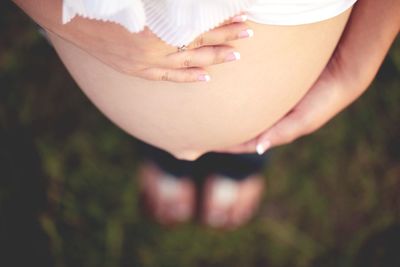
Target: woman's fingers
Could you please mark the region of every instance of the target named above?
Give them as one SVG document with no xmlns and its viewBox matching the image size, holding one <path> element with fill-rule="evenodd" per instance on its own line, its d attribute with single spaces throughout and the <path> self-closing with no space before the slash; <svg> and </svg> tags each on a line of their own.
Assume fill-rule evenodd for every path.
<svg viewBox="0 0 400 267">
<path fill-rule="evenodd" d="M 209 75 L 202 67 L 233 61 L 240 59 L 240 54 L 231 47 L 223 45 L 225 46 L 208 46 L 173 54 L 167 57 L 166 63 L 160 66 L 146 69 L 136 72 L 135 75 L 145 79 L 159 81 L 182 82 L 200 82 L 209 81 L 211 77 Z"/>
<path fill-rule="evenodd" d="M 269 129 L 264 132 L 257 137 L 239 145 L 215 152 L 231 153 L 235 154 L 246 153 L 257 153 L 260 155 L 264 154 L 272 145 L 276 146 L 290 143 L 300 137 L 316 130 L 323 123 L 319 124 L 318 118 L 315 122 L 312 117 L 310 120 L 310 115 L 299 110 L 294 110 Z"/>
<path fill-rule="evenodd" d="M 248 17 L 246 14 L 242 13 L 243 14 L 239 14 L 235 16 L 229 20 L 231 24 L 232 23 L 239 22 L 243 22 L 247 21 Z M 224 24 L 222 25 L 225 25 L 225 22 Z M 226 24 L 230 24 L 228 23 L 226 23 Z"/>
<path fill-rule="evenodd" d="M 156 68 L 171 69 L 178 69 L 198 67 L 204 67 L 223 63 L 233 61 L 240 59 L 240 54 L 230 46 L 225 44 L 230 41 L 253 36 L 253 31 L 243 22 L 248 17 L 242 14 L 234 17 L 221 26 L 215 29 L 203 34 L 197 38 L 190 44 L 188 46 L 186 51 L 174 52 L 168 55 L 160 62 L 154 65 Z M 149 78 L 153 81 L 153 74 Z M 192 77 L 189 81 L 194 81 Z M 147 72 L 145 77 L 148 77 Z"/>
<path fill-rule="evenodd" d="M 161 81 L 178 82 L 182 83 L 189 82 L 206 82 L 210 81 L 210 77 L 208 73 L 204 69 L 200 68 L 173 69 L 159 68 L 150 68 L 138 72 L 134 75 L 148 80 L 157 81 Z"/>
<path fill-rule="evenodd" d="M 203 34 L 196 38 L 193 42 L 188 45 L 188 48 L 191 49 L 206 46 L 217 45 L 240 39 L 252 37 L 254 34 L 253 30 L 249 28 L 247 24 L 242 22 L 238 22 L 236 23 L 232 23 L 221 26 Z"/>
<path fill-rule="evenodd" d="M 324 124 L 344 107 L 343 99 L 349 100 L 347 96 L 339 93 L 341 91 L 333 79 L 323 79 L 325 75 L 321 77 L 297 105 L 284 117 L 271 127 L 256 137 L 248 141 L 237 146 L 224 149 L 228 153 L 254 153 L 263 154 L 271 147 L 290 143 L 302 136 L 309 134 L 316 130 Z"/>
<path fill-rule="evenodd" d="M 232 47 L 225 45 L 221 45 L 217 46 L 207 46 L 195 49 L 173 54 L 168 56 L 165 65 L 161 67 L 175 69 L 180 68 L 203 67 L 233 61 L 240 59 L 240 53 L 236 51 Z"/>
<path fill-rule="evenodd" d="M 218 150 L 216 150 L 213 152 L 224 153 L 240 154 L 245 153 L 254 153 L 256 152 L 257 140 L 258 139 L 254 138 L 250 140 L 241 144 L 231 147 Z"/>
<path fill-rule="evenodd" d="M 263 132 L 257 137 L 251 140 L 236 146 L 221 150 L 219 152 L 236 153 L 241 153 L 256 152 L 261 155 L 270 148 L 273 147 L 290 143 L 299 138 L 314 132 L 325 124 L 346 107 L 353 102 L 367 89 L 352 83 L 348 84 L 348 79 L 343 80 L 341 76 L 338 77 L 336 72 L 331 71 L 336 68 L 326 67 L 318 79 L 299 103 L 285 116 L 271 127 Z M 331 64 L 336 61 L 330 60 Z"/>
<path fill-rule="evenodd" d="M 240 13 L 226 20 L 222 23 L 219 26 L 219 27 L 233 23 L 243 22 L 247 21 L 248 17 L 247 14 L 243 13 Z"/>
<path fill-rule="evenodd" d="M 277 146 L 290 143 L 301 137 L 309 134 L 317 130 L 321 127 L 356 99 L 360 95 L 352 90 L 348 86 L 344 86 L 338 79 L 331 75 L 329 71 L 325 71 L 314 85 L 293 110 L 279 121 L 273 126 L 258 137 L 257 145 L 260 147 L 265 147 L 265 150 L 272 146 Z"/>
<path fill-rule="evenodd" d="M 272 146 L 277 146 L 290 143 L 302 136 L 310 132 L 314 131 L 318 127 L 312 127 L 308 121 L 305 118 L 307 115 L 295 110 L 286 116 L 277 123 L 271 128 L 259 136 L 257 143 L 257 149 L 262 153 L 263 153 Z"/>
<path fill-rule="evenodd" d="M 166 60 L 158 66 L 158 67 L 175 69 L 178 68 L 203 67 L 234 61 L 240 59 L 240 54 L 230 46 L 224 44 L 230 41 L 253 36 L 253 32 L 245 23 L 239 22 L 232 23 L 221 26 L 200 36 L 191 43 L 186 51 L 173 53 L 167 56 Z"/>
</svg>

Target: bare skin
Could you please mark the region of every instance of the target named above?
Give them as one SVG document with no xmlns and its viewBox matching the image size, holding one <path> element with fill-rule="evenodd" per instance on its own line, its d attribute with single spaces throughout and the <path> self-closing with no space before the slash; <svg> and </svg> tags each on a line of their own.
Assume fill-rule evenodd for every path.
<svg viewBox="0 0 400 267">
<path fill-rule="evenodd" d="M 227 20 L 220 26 L 197 37 L 193 42 L 188 45 L 188 50 L 177 54 L 177 48 L 164 43 L 147 28 L 136 34 L 131 34 L 123 27 L 114 23 L 104 23 L 100 21 L 86 19 L 79 17 L 74 18 L 73 21 L 64 25 L 61 21 L 62 0 L 12 0 L 41 26 L 50 32 L 80 48 L 106 65 L 121 73 L 150 80 L 159 80 L 175 82 L 197 82 L 205 81 L 208 74 L 204 67 L 231 61 L 235 59 L 233 52 L 239 53 L 225 42 L 250 37 L 251 31 L 243 22 L 247 17 L 239 14 Z"/>
<path fill-rule="evenodd" d="M 251 153 L 256 151 L 262 153 L 272 147 L 290 143 L 298 138 L 316 131 L 341 111 L 357 99 L 365 92 L 374 78 L 390 47 L 400 30 L 400 1 L 394 0 L 375 1 L 371 0 L 359 0 L 354 9 L 345 31 L 333 55 L 317 80 L 302 100 L 284 117 L 271 127 L 267 126 L 265 131 L 256 137 L 241 144 L 225 148 L 219 151 L 234 153 Z"/>
<path fill-rule="evenodd" d="M 85 84 L 80 82 L 85 92 L 106 115 L 129 132 L 148 142 L 159 146 L 184 159 L 194 159 L 206 151 L 219 150 L 234 152 L 254 152 L 257 144 L 264 144 L 264 149 L 268 146 L 287 143 L 302 135 L 314 131 L 361 94 L 374 76 L 388 48 L 398 32 L 399 26 L 399 2 L 392 0 L 377 2 L 369 0 L 360 0 L 356 14 L 348 25 L 346 33 L 334 55 L 325 69 L 324 68 L 336 44 L 347 19 L 346 14 L 325 22 L 301 27 L 270 27 L 248 23 L 256 29 L 256 36 L 262 35 L 251 44 L 238 43 L 234 47 L 242 53 L 244 60 L 235 66 L 216 66 L 208 69 L 215 79 L 204 88 L 214 91 L 205 93 L 200 91 L 204 87 L 189 86 L 184 88 L 201 93 L 183 92 L 179 86 L 168 87 L 157 83 L 156 93 L 137 90 L 133 93 L 123 94 L 123 97 L 148 96 L 162 101 L 156 104 L 144 106 L 138 103 L 140 107 L 158 111 L 157 115 L 149 117 L 133 108 L 112 93 L 108 94 L 106 88 L 118 88 L 127 84 L 150 91 L 154 86 L 127 79 L 111 74 L 108 78 L 121 81 L 102 86 L 92 81 Z M 56 47 L 79 84 L 79 74 L 72 62 L 74 56 L 84 55 L 53 37 Z M 85 66 L 101 75 L 110 71 L 93 62 Z M 112 102 L 123 104 L 116 110 L 110 110 L 105 101 L 110 95 Z M 263 130 L 267 129 L 292 108 L 292 112 L 264 134 L 260 134 Z M 228 80 L 224 73 L 241 73 L 233 80 Z M 312 89 L 293 110 L 293 105 L 299 101 L 314 82 Z M 175 98 L 169 98 L 159 90 L 167 89 Z M 147 122 L 142 124 L 137 120 L 132 119 L 133 115 L 141 117 Z M 162 121 L 169 121 L 172 116 L 176 120 L 171 124 L 162 126 Z M 161 144 L 157 135 L 161 133 L 168 144 Z M 167 106 L 177 101 L 179 109 L 171 109 Z M 291 68 L 297 71 L 288 81 L 287 77 Z M 319 105 L 321 98 L 330 100 L 327 104 Z M 373 42 L 368 41 L 368 35 L 374 39 L 377 35 L 381 37 Z M 379 14 L 377 21 L 366 20 Z M 158 126 L 147 132 L 142 128 L 151 129 L 155 122 Z M 92 91 L 88 88 L 97 86 L 99 90 Z M 279 78 L 285 81 L 286 86 L 279 83 Z M 255 138 L 238 146 L 236 144 L 250 139 Z M 250 90 L 240 92 L 238 88 L 245 88 Z M 365 28 L 376 33 L 367 34 Z M 268 58 L 268 63 L 258 60 Z M 267 92 L 261 92 L 261 84 Z M 135 122 L 141 129 L 133 127 Z M 80 71 L 89 70 L 83 66 Z M 208 117 L 206 125 L 198 123 L 205 122 Z M 278 76 L 284 72 L 286 76 Z M 291 54 L 294 50 L 298 54 Z M 98 93 L 105 94 L 99 97 Z"/>
<path fill-rule="evenodd" d="M 400 30 L 400 1 L 394 0 L 375 1 L 371 0 L 359 0 L 353 10 L 351 18 L 346 26 L 345 32 L 328 64 L 312 87 L 302 99 L 290 112 L 271 127 L 266 127 L 265 131 L 256 137 L 241 144 L 222 149 L 223 152 L 238 153 L 263 153 L 268 149 L 272 147 L 290 143 L 300 137 L 316 131 L 347 106 L 357 99 L 366 90 L 376 74 L 387 52 Z M 253 193 L 248 199 L 257 198 L 257 194 Z M 238 217 L 244 220 L 246 217 Z"/>
<path fill-rule="evenodd" d="M 325 21 L 308 25 L 284 27 L 263 25 L 250 22 L 240 25 L 236 30 L 254 29 L 255 35 L 250 41 L 244 40 L 223 44 L 223 49 L 230 48 L 230 52 L 238 50 L 241 54 L 241 61 L 209 67 L 204 69 L 213 79 L 208 83 L 177 84 L 149 81 L 133 77 L 130 69 L 117 69 L 121 65 L 109 64 L 109 59 L 93 52 L 102 50 L 84 48 L 89 39 L 84 38 L 76 43 L 65 41 L 71 36 L 74 24 L 66 26 L 68 30 L 59 32 L 62 27 L 42 17 L 36 6 L 32 5 L 24 8 L 44 26 L 48 25 L 49 35 L 59 55 L 84 92 L 105 115 L 129 133 L 147 142 L 167 150 L 178 158 L 193 160 L 205 152 L 225 148 L 242 142 L 255 136 L 274 123 L 296 104 L 312 85 L 328 61 L 339 39 L 350 12 L 346 12 L 335 18 Z M 262 176 L 251 177 L 238 185 L 236 200 L 228 205 L 216 202 L 215 193 L 220 177 L 215 175 L 208 178 L 206 184 L 202 215 L 203 221 L 215 227 L 235 227 L 247 221 L 259 202 L 262 190 Z M 159 222 L 168 224 L 188 220 L 193 214 L 193 204 L 181 209 L 182 203 L 194 203 L 182 199 L 194 199 L 194 187 L 188 179 L 183 179 L 184 183 L 177 184 L 175 194 L 169 194 L 167 202 L 159 189 L 164 174 L 156 169 L 148 166 L 142 172 L 144 191 L 147 195 L 154 216 Z M 193 60 L 196 54 L 192 54 L 192 59 L 181 55 L 171 67 L 194 65 L 206 66 L 211 65 Z M 118 27 L 115 37 L 138 43 L 145 37 L 153 38 L 147 34 L 134 35 L 125 33 Z M 172 52 L 171 47 L 156 43 L 156 47 L 148 45 L 146 49 L 156 59 L 162 55 L 155 55 L 150 51 L 165 51 L 167 55 Z M 172 80 L 177 79 L 174 72 L 162 70 L 154 76 L 154 80 Z M 92 36 L 97 36 L 96 29 L 89 25 L 89 31 Z M 75 25 L 88 22 L 84 20 L 75 20 Z M 48 8 L 56 2 L 51 2 L 41 8 Z M 113 28 L 115 25 L 104 24 L 102 28 L 109 27 Z M 196 44 L 203 44 L 205 39 L 201 38 Z M 166 66 L 149 61 L 158 67 Z M 186 214 L 176 210 L 187 210 Z M 182 81 L 188 81 L 187 74 Z M 111 51 L 124 51 L 123 48 Z M 210 63 L 219 63 L 215 59 Z M 236 205 L 240 198 L 241 205 Z M 221 63 L 223 56 L 218 57 Z"/>
<path fill-rule="evenodd" d="M 350 13 L 348 11 L 332 19 L 308 25 L 285 27 L 263 25 L 250 22 L 246 24 L 256 32 L 250 43 L 240 40 L 230 44 L 241 53 L 242 59 L 234 63 L 212 66 L 207 69 L 213 79 L 207 83 L 176 84 L 161 82 L 148 81 L 118 73 L 78 48 L 55 35 L 50 33 L 50 37 L 56 49 L 67 68 L 85 93 L 104 114 L 123 129 L 142 140 L 170 152 L 178 158 L 193 160 L 206 152 L 237 144 L 254 137 L 289 111 L 301 98 L 316 80 L 328 61 L 339 39 Z M 241 75 L 227 75 L 232 73 Z"/>
<path fill-rule="evenodd" d="M 225 229 L 235 229 L 247 223 L 252 218 L 254 213 L 259 207 L 264 190 L 265 184 L 265 178 L 260 174 L 253 174 L 240 181 L 231 180 L 229 177 L 226 177 L 216 174 L 207 177 L 205 184 L 201 213 L 202 222 L 214 228 Z M 220 196 L 219 195 L 227 189 L 225 183 L 231 183 L 231 186 L 236 187 L 235 192 L 230 198 L 233 198 L 228 201 Z M 222 190 L 222 192 L 217 191 Z"/>
<path fill-rule="evenodd" d="M 146 212 L 160 224 L 171 226 L 188 221 L 193 218 L 195 211 L 195 207 L 196 203 L 195 198 L 196 193 L 194 184 L 190 177 L 175 177 L 166 173 L 161 170 L 154 164 L 150 162 L 145 162 L 140 165 L 138 176 L 140 180 L 141 190 L 141 198 L 143 206 L 146 210 Z"/>
<path fill-rule="evenodd" d="M 150 162 L 145 162 L 140 165 L 138 176 L 140 180 L 141 190 L 141 200 L 147 214 L 159 223 L 166 226 L 172 226 L 190 221 L 196 214 L 196 205 L 200 208 L 197 214 L 203 223 L 214 228 L 229 230 L 234 229 L 243 225 L 251 219 L 254 213 L 258 209 L 265 186 L 265 178 L 260 174 L 254 174 L 240 181 L 236 181 L 228 177 L 217 174 L 213 174 L 206 177 L 203 191 L 203 196 L 200 203 L 196 203 L 196 187 L 191 177 L 176 177 L 163 171 L 156 165 Z"/>
</svg>

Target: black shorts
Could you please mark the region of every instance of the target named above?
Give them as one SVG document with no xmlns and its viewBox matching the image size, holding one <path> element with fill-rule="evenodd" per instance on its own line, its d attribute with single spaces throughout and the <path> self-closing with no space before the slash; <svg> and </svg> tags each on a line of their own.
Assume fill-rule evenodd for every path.
<svg viewBox="0 0 400 267">
<path fill-rule="evenodd" d="M 216 153 L 209 153 L 205 154 L 198 159 L 194 161 L 179 160 L 170 154 L 164 151 L 152 146 L 139 141 L 138 146 L 141 156 L 145 160 L 149 160 L 156 164 L 164 171 L 178 177 L 191 177 L 195 178 L 199 177 L 203 177 L 213 173 L 227 176 L 239 180 L 244 178 L 252 174 L 258 173 L 262 171 L 264 167 L 268 157 L 266 154 L 262 155 L 255 154 L 238 154 Z"/>
</svg>

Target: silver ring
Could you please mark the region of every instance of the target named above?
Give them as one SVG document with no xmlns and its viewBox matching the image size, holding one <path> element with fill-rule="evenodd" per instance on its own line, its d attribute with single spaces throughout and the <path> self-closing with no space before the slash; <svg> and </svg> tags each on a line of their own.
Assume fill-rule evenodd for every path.
<svg viewBox="0 0 400 267">
<path fill-rule="evenodd" d="M 183 52 L 187 50 L 187 46 L 185 45 L 183 45 L 177 48 L 178 53 L 179 52 Z"/>
</svg>

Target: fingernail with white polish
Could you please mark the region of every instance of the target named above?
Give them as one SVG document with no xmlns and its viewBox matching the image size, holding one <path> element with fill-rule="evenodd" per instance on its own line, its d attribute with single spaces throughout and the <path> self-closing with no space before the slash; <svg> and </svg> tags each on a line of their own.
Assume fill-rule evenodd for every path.
<svg viewBox="0 0 400 267">
<path fill-rule="evenodd" d="M 227 57 L 225 58 L 225 62 L 235 61 L 240 59 L 240 53 L 238 52 L 231 52 L 233 53 L 229 53 Z"/>
<path fill-rule="evenodd" d="M 211 79 L 210 75 L 206 74 L 202 74 L 198 76 L 198 80 L 200 81 L 209 82 Z"/>
<path fill-rule="evenodd" d="M 266 140 L 263 141 L 257 144 L 256 149 L 256 150 L 259 155 L 263 155 L 264 154 L 266 150 L 268 150 L 271 144 L 270 145 L 270 141 Z"/>
<path fill-rule="evenodd" d="M 232 22 L 242 22 L 246 21 L 248 17 L 246 16 L 248 15 L 241 15 L 234 17 L 232 20 Z"/>
<path fill-rule="evenodd" d="M 247 29 L 239 33 L 239 38 L 248 38 L 254 36 L 254 31 L 251 29 Z"/>
</svg>

